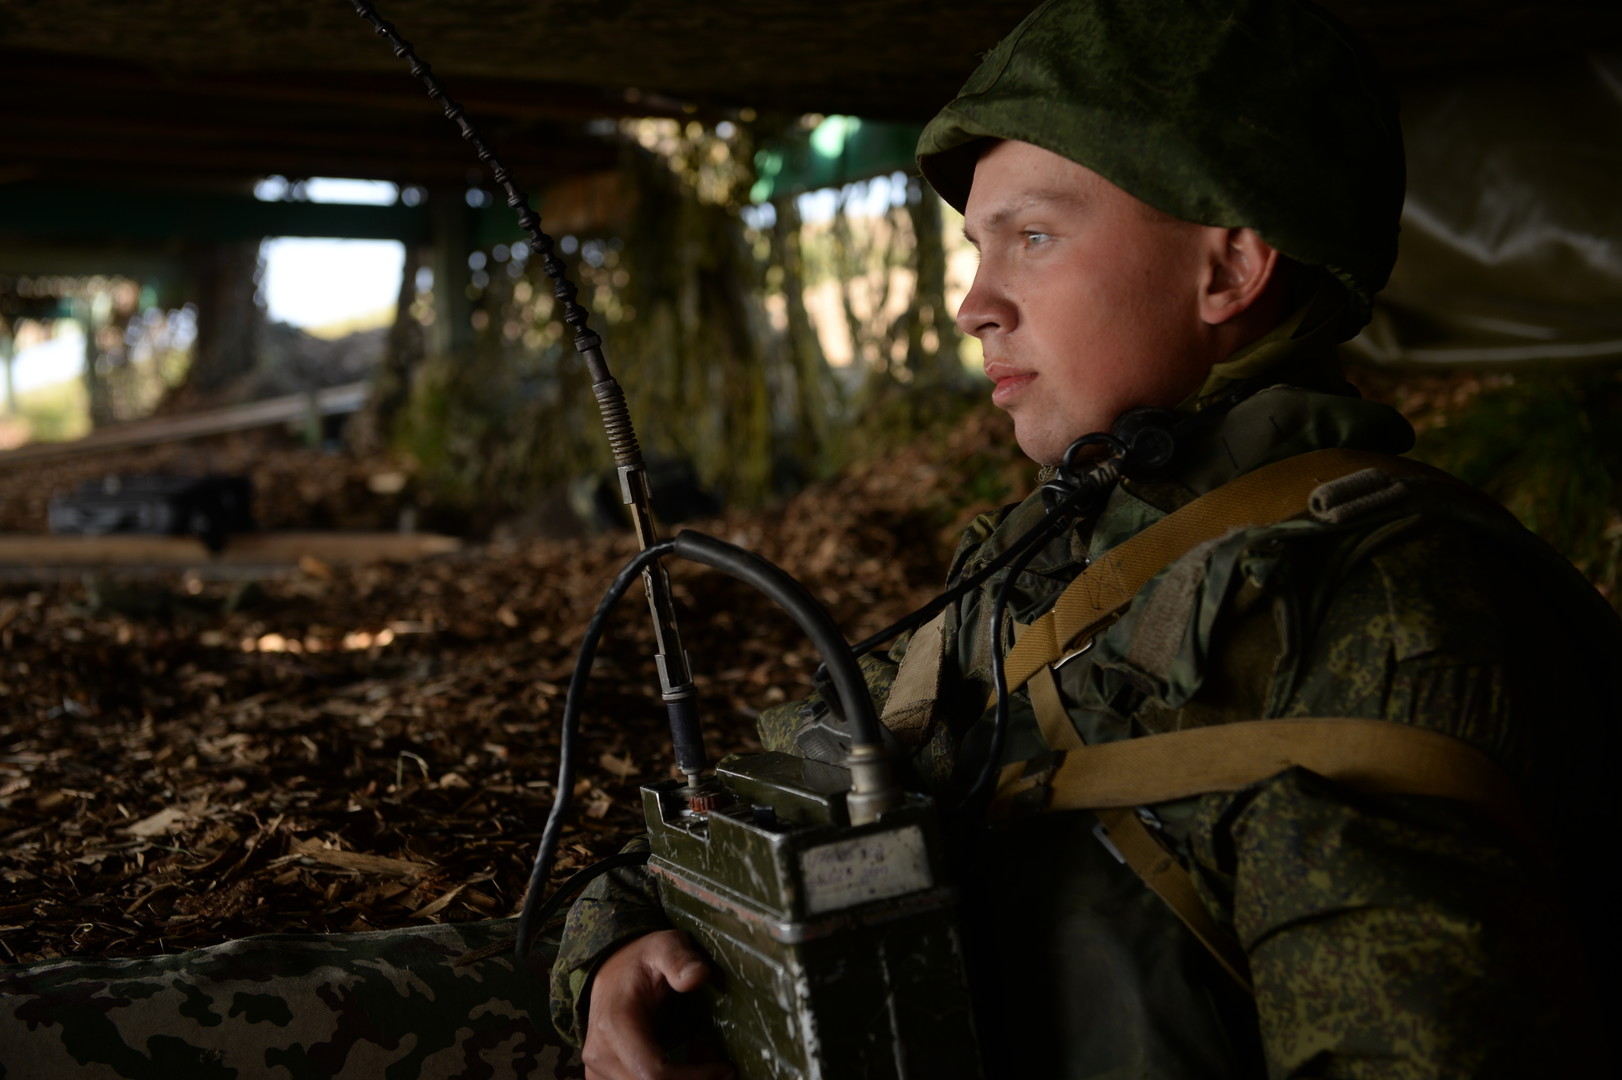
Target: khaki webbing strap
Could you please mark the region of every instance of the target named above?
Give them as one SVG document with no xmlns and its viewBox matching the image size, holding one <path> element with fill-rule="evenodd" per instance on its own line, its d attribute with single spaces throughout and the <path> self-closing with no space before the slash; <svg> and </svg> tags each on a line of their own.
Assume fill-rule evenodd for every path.
<svg viewBox="0 0 1622 1080">
<path fill-rule="evenodd" d="M 1298 764 L 1362 792 L 1446 797 L 1479 807 L 1523 841 L 1535 843 L 1508 775 L 1485 754 L 1454 737 L 1389 721 L 1350 719 L 1280 719 L 1237 722 L 1085 746 L 1060 699 L 1052 669 L 1044 666 L 1030 681 L 1030 697 L 1043 735 L 1056 758 L 1034 772 L 1019 763 L 1005 767 L 993 808 L 1005 807 L 1022 794 L 1028 807 L 1033 788 L 1046 787 L 1045 810 L 1093 809 L 1121 859 L 1162 899 L 1222 966 L 1246 989 L 1250 989 L 1247 957 L 1233 935 L 1218 924 L 1199 897 L 1189 873 L 1137 815 L 1136 807 L 1205 793 L 1236 790 Z"/>
<path fill-rule="evenodd" d="M 1236 939 L 1216 922 L 1199 897 L 1189 874 L 1137 815 L 1133 807 L 1097 810 L 1096 815 L 1118 855 L 1160 899 L 1164 901 L 1231 976 L 1247 991 L 1251 989 L 1247 957 Z M 1039 725 L 1050 749 L 1064 755 L 1049 775 L 1062 775 L 1069 758 L 1077 752 L 1085 753 L 1085 745 L 1061 702 L 1052 668 L 1042 668 L 1030 681 L 1030 695 Z"/>
<path fill-rule="evenodd" d="M 1096 815 L 1122 859 L 1159 898 L 1164 901 L 1229 974 L 1247 991 L 1252 989 L 1247 956 L 1236 938 L 1216 922 L 1198 895 L 1191 876 L 1142 821 L 1133 808 L 1098 810 Z"/>
<path fill-rule="evenodd" d="M 1042 737 L 1052 753 L 1030 762 L 1018 761 L 1002 767 L 996 789 L 997 796 L 991 808 L 994 821 L 1013 815 L 1009 799 L 1015 795 L 1046 787 L 1051 776 L 1063 760 L 1065 753 L 1085 746 L 1064 708 L 1060 699 L 1054 674 L 1051 668 L 1044 667 L 1029 681 L 1030 695 Z M 1046 809 L 1047 790 L 1034 797 L 1040 802 L 1026 805 L 1030 809 Z"/>
<path fill-rule="evenodd" d="M 943 609 L 936 617 L 914 632 L 886 699 L 881 721 L 905 747 L 914 748 L 926 741 L 933 727 L 938 701 L 944 639 L 943 632 L 948 613 Z"/>
<path fill-rule="evenodd" d="M 1077 641 L 1109 623 L 1157 573 L 1200 544 L 1239 529 L 1276 523 L 1306 510 L 1310 494 L 1321 485 L 1372 467 L 1393 475 L 1434 474 L 1435 470 L 1416 462 L 1386 454 L 1343 449 L 1327 449 L 1288 458 L 1239 477 L 1190 502 L 1101 556 L 1072 581 L 1050 610 L 1021 633 L 1004 661 L 1009 694 L 1021 687 L 1034 672 L 1062 656 Z"/>
<path fill-rule="evenodd" d="M 1085 744 L 1064 707 L 1057 688 L 1056 677 L 1051 667 L 1043 667 L 1030 683 L 1030 695 L 1041 733 L 1050 750 L 1065 752 L 1084 748 Z"/>
<path fill-rule="evenodd" d="M 1444 734 L 1390 721 L 1336 718 L 1292 718 L 1233 722 L 1099 744 L 1069 752 L 1047 781 L 1053 792 L 1047 809 L 1097 809 L 1148 805 L 1207 793 L 1234 791 L 1298 765 L 1361 792 L 1445 797 L 1477 807 L 1524 840 L 1532 835 L 1512 781 L 1499 765 L 1469 744 Z M 1009 795 L 1018 794 L 1019 781 L 1009 786 Z"/>
</svg>

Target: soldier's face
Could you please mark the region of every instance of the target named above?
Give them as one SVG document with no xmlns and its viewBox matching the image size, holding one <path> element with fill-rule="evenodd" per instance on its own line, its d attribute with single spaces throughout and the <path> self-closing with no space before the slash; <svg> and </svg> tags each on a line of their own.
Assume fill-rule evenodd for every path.
<svg viewBox="0 0 1622 1080">
<path fill-rule="evenodd" d="M 1011 413 L 1021 449 L 1039 463 L 1058 463 L 1072 439 L 1108 428 L 1124 410 L 1143 405 L 1173 406 L 1199 388 L 1216 357 L 1210 327 L 1202 320 L 1199 295 L 1208 286 L 1215 230 L 1183 222 L 1156 211 L 1087 168 L 1031 144 L 1009 141 L 994 144 L 980 157 L 965 210 L 965 234 L 981 255 L 974 282 L 957 315 L 958 327 L 981 340 L 994 403 Z"/>
</svg>

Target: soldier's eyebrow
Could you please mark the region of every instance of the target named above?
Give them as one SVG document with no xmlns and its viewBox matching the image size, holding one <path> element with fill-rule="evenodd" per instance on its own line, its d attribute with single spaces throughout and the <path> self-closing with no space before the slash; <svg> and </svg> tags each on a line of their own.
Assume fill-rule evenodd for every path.
<svg viewBox="0 0 1622 1080">
<path fill-rule="evenodd" d="M 1052 188 L 1024 192 L 987 214 L 981 221 L 981 226 L 988 231 L 996 231 L 1007 226 L 1012 219 L 1051 207 L 1068 210 L 1081 207 L 1087 200 L 1073 188 Z M 978 247 L 978 241 L 966 220 L 962 231 L 966 242 Z"/>
</svg>

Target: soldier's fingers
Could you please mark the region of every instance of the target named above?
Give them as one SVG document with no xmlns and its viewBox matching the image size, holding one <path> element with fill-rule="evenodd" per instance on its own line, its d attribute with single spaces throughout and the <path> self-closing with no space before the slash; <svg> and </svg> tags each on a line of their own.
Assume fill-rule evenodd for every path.
<svg viewBox="0 0 1622 1080">
<path fill-rule="evenodd" d="M 664 1080 L 665 1054 L 658 1044 L 653 1031 L 654 1013 L 670 991 L 665 966 L 682 961 L 672 959 L 685 944 L 677 940 L 674 951 L 669 939 L 678 937 L 671 931 L 661 931 L 628 942 L 604 961 L 593 981 L 587 1023 L 587 1034 L 582 1054 L 588 1080 Z"/>
<path fill-rule="evenodd" d="M 667 931 L 649 935 L 650 945 L 645 961 L 670 988 L 680 993 L 689 992 L 705 984 L 710 978 L 710 965 L 692 944 L 685 934 L 675 931 Z"/>
<path fill-rule="evenodd" d="M 655 1012 L 672 991 L 684 992 L 702 985 L 709 977 L 709 967 L 683 934 L 668 930 L 649 934 L 629 942 L 609 957 L 598 970 L 592 987 L 586 1043 L 582 1056 L 588 1080 L 729 1080 L 735 1073 L 725 1062 L 690 1065 L 669 1063 L 654 1031 Z"/>
<path fill-rule="evenodd" d="M 675 1065 L 661 1060 L 643 1065 L 616 1059 L 610 1062 L 600 1062 L 601 1068 L 588 1063 L 585 1070 L 586 1080 L 735 1080 L 735 1071 L 731 1065 L 724 1063 L 716 1063 L 701 1065 Z"/>
<path fill-rule="evenodd" d="M 588 1042 L 582 1057 L 587 1080 L 733 1080 L 735 1072 L 731 1065 L 723 1062 L 692 1065 L 667 1062 L 665 1051 L 652 1036 L 651 1030 L 636 1024 L 601 1029 Z"/>
<path fill-rule="evenodd" d="M 654 1080 L 661 1075 L 665 1055 L 653 1037 L 651 1007 L 634 995 L 594 1006 L 588 1024 L 588 1034 L 582 1054 L 587 1080 Z"/>
</svg>

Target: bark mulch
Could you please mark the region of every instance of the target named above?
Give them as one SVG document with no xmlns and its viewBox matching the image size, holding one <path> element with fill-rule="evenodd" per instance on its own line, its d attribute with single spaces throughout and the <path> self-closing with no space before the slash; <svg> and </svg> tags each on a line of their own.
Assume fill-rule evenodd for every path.
<svg viewBox="0 0 1622 1080">
<path fill-rule="evenodd" d="M 255 933 L 351 931 L 514 914 L 554 790 L 562 702 L 585 623 L 634 543 L 618 535 L 577 541 L 508 541 L 414 564 L 304 565 L 286 577 L 231 582 L 177 574 L 0 585 L 0 964 L 77 954 L 132 955 L 185 949 Z M 946 440 L 927 441 L 757 515 L 731 515 L 702 526 L 786 566 L 828 606 L 853 641 L 933 595 L 969 502 L 989 503 L 1030 480 L 1000 414 L 978 413 Z M 613 851 L 641 828 L 637 784 L 668 775 L 672 763 L 653 671 L 647 610 L 638 590 L 622 605 L 598 656 L 583 724 L 586 753 L 557 876 Z M 753 746 L 753 719 L 760 708 L 804 691 L 817 659 L 786 618 L 746 587 L 695 566 L 670 566 L 713 756 Z M 399 510 L 369 479 L 398 465 L 260 445 L 241 452 L 267 502 L 260 519 L 283 528 L 390 516 Z M 42 528 L 27 513 L 51 488 L 43 477 L 0 474 L 0 528 Z M 96 465 L 58 468 L 63 485 Z"/>
</svg>

